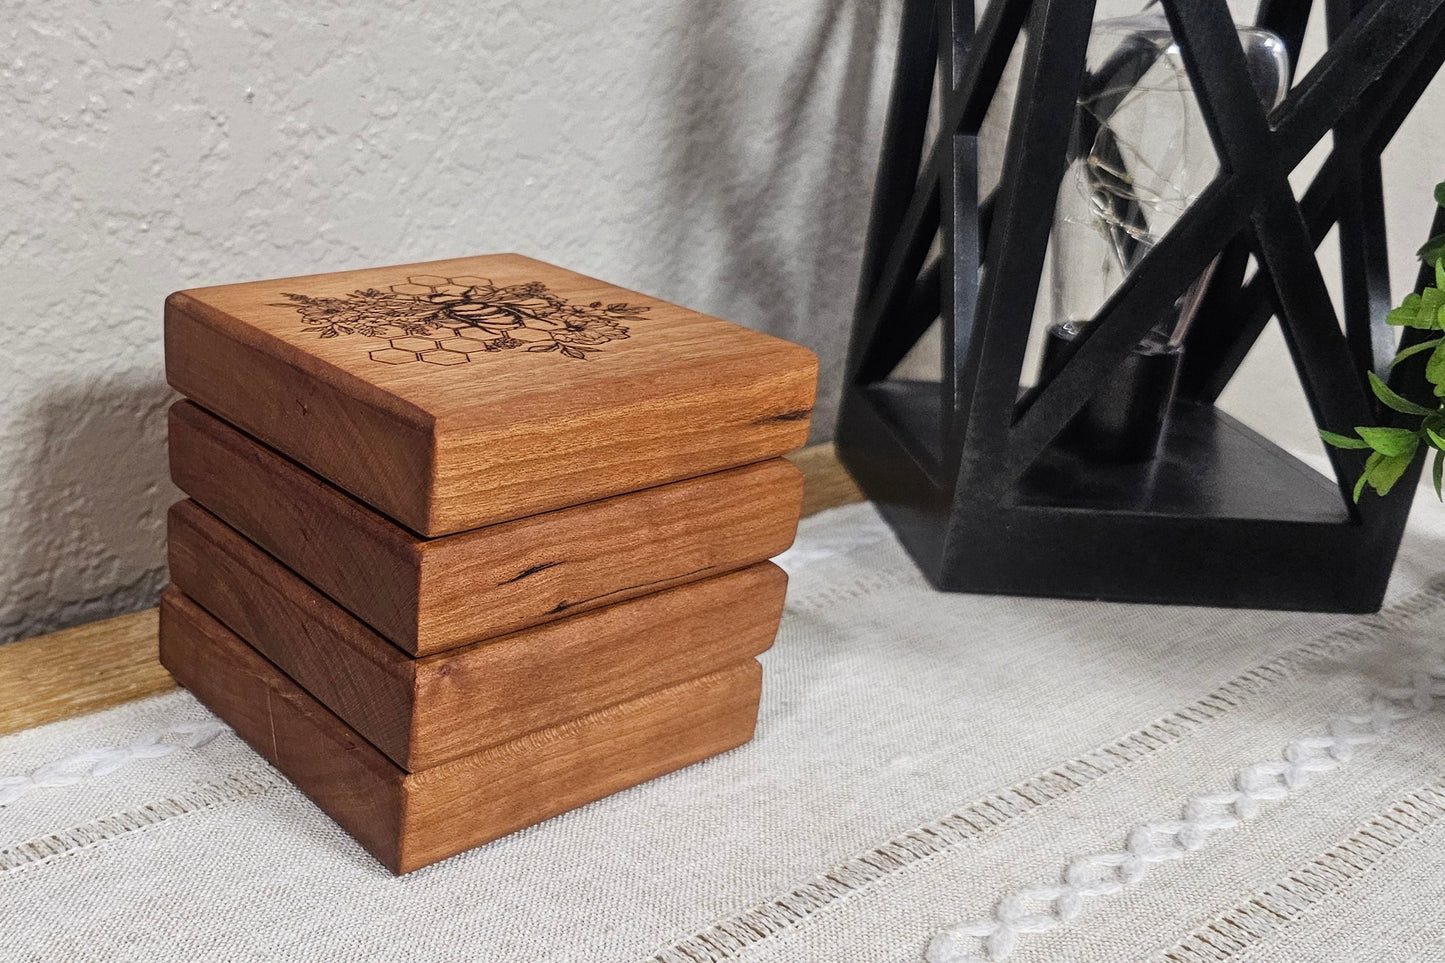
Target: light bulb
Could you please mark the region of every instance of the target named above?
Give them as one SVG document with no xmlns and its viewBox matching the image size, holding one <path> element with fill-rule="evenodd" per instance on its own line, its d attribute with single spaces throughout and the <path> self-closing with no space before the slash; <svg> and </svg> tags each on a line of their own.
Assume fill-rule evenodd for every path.
<svg viewBox="0 0 1445 963">
<path fill-rule="evenodd" d="M 1104 20 L 1094 26 L 1087 55 L 1087 70 L 1077 110 L 1069 168 L 1060 189 L 1053 230 L 1052 285 L 1054 316 L 1066 337 L 1076 336 L 1140 260 L 1157 244 L 1217 174 L 1219 165 L 1180 50 L 1163 14 L 1143 14 L 1133 17 Z M 1284 43 L 1270 31 L 1241 25 L 1238 34 L 1254 88 L 1266 109 L 1277 104 L 1287 92 L 1289 63 Z M 1151 340 L 1177 346 L 1182 340 L 1210 275 L 1208 270 L 1179 301 L 1170 316 L 1158 319 Z"/>
</svg>

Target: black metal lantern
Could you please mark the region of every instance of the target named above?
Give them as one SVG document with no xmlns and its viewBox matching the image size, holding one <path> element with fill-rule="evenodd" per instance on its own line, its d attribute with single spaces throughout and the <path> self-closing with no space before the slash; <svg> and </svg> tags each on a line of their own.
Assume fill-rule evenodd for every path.
<svg viewBox="0 0 1445 963">
<path fill-rule="evenodd" d="M 1225 0 L 1163 0 L 1162 6 L 1218 160 L 1218 170 L 1161 238 L 1140 256 L 1077 336 L 1054 346 L 1039 386 L 1021 392 L 1022 368 L 1061 181 L 1069 164 L 1094 15 L 1090 0 L 992 0 L 977 25 L 971 0 L 907 0 L 837 434 L 839 454 L 937 588 L 963 591 L 1337 611 L 1373 611 L 1381 601 L 1410 506 L 1413 474 L 1386 497 L 1352 503 L 1349 491 L 1364 462 L 1359 452 L 1330 450 L 1335 479 L 1326 479 L 1216 408 L 1215 401 L 1269 320 L 1278 316 L 1317 425 L 1335 431 L 1382 421 L 1364 380 L 1367 369 L 1385 374 L 1395 346 L 1383 319 L 1390 305 L 1379 156 L 1445 58 L 1445 0 L 1324 0 L 1331 46 L 1273 110 L 1262 102 Z M 1070 428 L 1140 375 L 1137 349 L 1155 327 L 1187 303 L 1197 315 L 1180 342 L 1162 434 L 1148 457 L 1101 459 L 1066 443 Z M 998 188 L 986 197 L 978 191 L 978 133 L 1019 36 L 1024 53 Z M 938 317 L 944 322 L 941 382 L 892 380 L 889 373 Z M 1294 69 L 1312 1 L 1263 0 L 1257 25 L 1280 38 Z M 1345 312 L 1341 326 L 1313 252 L 1335 225 L 1340 229 Z M 1302 198 L 1294 196 L 1287 175 L 1331 131 L 1332 152 Z M 937 68 L 940 135 L 924 150 Z M 1395 379 L 1396 391 L 1424 396 L 1429 389 Z"/>
</svg>

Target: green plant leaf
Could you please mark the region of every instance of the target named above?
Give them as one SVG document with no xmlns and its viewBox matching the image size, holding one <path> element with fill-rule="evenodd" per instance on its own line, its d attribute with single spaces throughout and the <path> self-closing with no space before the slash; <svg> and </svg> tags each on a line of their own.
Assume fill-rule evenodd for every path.
<svg viewBox="0 0 1445 963">
<path fill-rule="evenodd" d="M 1437 258 L 1435 266 L 1436 281 L 1434 286 L 1438 289 L 1445 289 L 1445 259 Z"/>
<path fill-rule="evenodd" d="M 1432 353 L 1426 365 L 1425 374 L 1426 379 L 1432 384 L 1438 386 L 1445 384 L 1445 343 L 1441 343 Z"/>
<path fill-rule="evenodd" d="M 1445 451 L 1437 451 L 1434 458 L 1433 469 L 1432 468 L 1434 487 L 1437 494 L 1437 499 L 1445 502 L 1445 494 L 1442 493 L 1442 476 L 1445 476 Z"/>
<path fill-rule="evenodd" d="M 1415 326 L 1427 329 L 1439 329 L 1441 322 L 1442 309 L 1445 309 L 1445 291 L 1435 287 L 1427 287 L 1421 293 L 1421 300 Z"/>
<path fill-rule="evenodd" d="M 1416 432 L 1405 428 L 1381 427 L 1357 427 L 1356 431 L 1373 450 L 1388 457 L 1412 455 L 1418 447 L 1421 438 Z"/>
<path fill-rule="evenodd" d="M 1445 342 L 1445 338 L 1435 338 L 1411 346 L 1411 347 L 1401 350 L 1391 362 L 1392 367 L 1409 357 L 1431 350 Z"/>
<path fill-rule="evenodd" d="M 1378 453 L 1372 452 L 1368 458 L 1362 471 L 1353 489 L 1353 502 L 1358 503 L 1373 471 L 1378 465 L 1383 456 Z"/>
<path fill-rule="evenodd" d="M 1417 315 L 1420 302 L 1419 294 L 1412 292 L 1405 297 L 1399 306 L 1389 311 L 1386 317 L 1387 324 L 1394 326 L 1410 326 Z"/>
<path fill-rule="evenodd" d="M 1362 439 L 1343 435 L 1331 432 L 1320 430 L 1319 435 L 1326 443 L 1334 447 L 1344 449 L 1371 449 L 1370 444 Z"/>
<path fill-rule="evenodd" d="M 1417 257 L 1427 265 L 1437 263 L 1441 257 L 1445 255 L 1445 233 L 1431 238 L 1417 251 Z"/>
<path fill-rule="evenodd" d="M 1371 370 L 1367 373 L 1372 390 L 1378 399 L 1388 407 L 1401 413 L 1427 416 L 1435 413 L 1434 411 L 1408 400 L 1395 392 Z"/>
<path fill-rule="evenodd" d="M 1445 451 L 1445 437 L 1430 428 L 1426 428 L 1425 433 L 1430 443 L 1439 450 Z"/>
<path fill-rule="evenodd" d="M 1387 494 L 1409 467 L 1413 460 L 1413 451 L 1409 454 L 1405 454 L 1382 457 L 1370 475 L 1370 484 L 1376 493 L 1382 496 Z"/>
<path fill-rule="evenodd" d="M 1445 207 L 1445 182 L 1442 182 L 1434 187 L 1434 198 L 1438 206 Z"/>
<path fill-rule="evenodd" d="M 1403 300 L 1400 305 L 1387 314 L 1386 320 L 1389 325 L 1409 327 L 1426 330 L 1433 330 L 1440 327 L 1442 310 L 1445 306 L 1445 291 L 1434 287 L 1429 287 L 1418 293 L 1410 293 Z"/>
</svg>

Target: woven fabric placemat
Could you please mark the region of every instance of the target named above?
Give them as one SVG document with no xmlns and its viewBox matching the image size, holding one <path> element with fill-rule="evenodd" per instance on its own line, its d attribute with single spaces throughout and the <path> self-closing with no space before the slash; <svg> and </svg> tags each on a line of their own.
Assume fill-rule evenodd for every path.
<svg viewBox="0 0 1445 963">
<path fill-rule="evenodd" d="M 22 960 L 265 960 L 836 961 L 997 960 L 1034 961 L 1443 960 L 1445 948 L 1445 676 L 1430 674 L 1445 656 L 1445 516 L 1431 498 L 1418 509 L 1382 613 L 1366 616 L 1176 608 L 933 593 L 869 505 L 843 507 L 804 521 L 798 544 L 783 560 L 793 579 L 778 643 L 764 658 L 765 688 L 758 733 L 752 744 L 402 878 L 393 878 L 185 692 L 0 738 L 0 957 Z"/>
</svg>

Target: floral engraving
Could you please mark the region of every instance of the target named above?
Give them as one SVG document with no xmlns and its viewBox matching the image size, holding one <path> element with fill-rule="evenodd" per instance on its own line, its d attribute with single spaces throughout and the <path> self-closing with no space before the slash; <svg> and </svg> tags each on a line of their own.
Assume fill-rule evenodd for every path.
<svg viewBox="0 0 1445 963">
<path fill-rule="evenodd" d="M 481 277 L 413 276 L 384 290 L 369 288 L 336 298 L 283 293 L 288 300 L 274 306 L 296 308 L 307 331 L 316 331 L 321 339 L 355 335 L 387 342 L 368 353 L 373 361 L 390 364 L 425 363 L 447 366 L 465 363 L 487 353 L 517 349 L 584 360 L 610 342 L 629 338 L 627 322 L 650 308 L 623 303 L 575 305 L 550 291 L 541 281 L 499 287 Z"/>
</svg>

